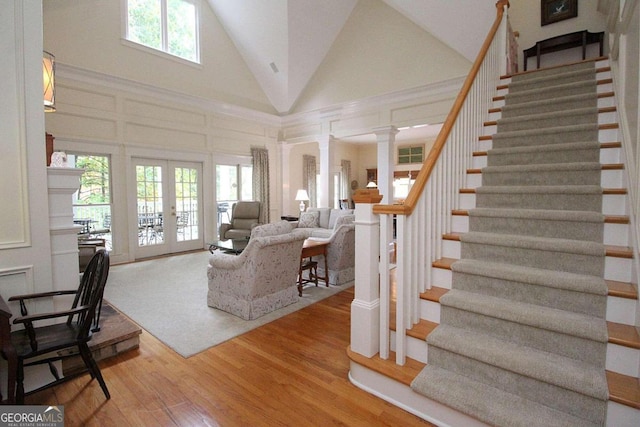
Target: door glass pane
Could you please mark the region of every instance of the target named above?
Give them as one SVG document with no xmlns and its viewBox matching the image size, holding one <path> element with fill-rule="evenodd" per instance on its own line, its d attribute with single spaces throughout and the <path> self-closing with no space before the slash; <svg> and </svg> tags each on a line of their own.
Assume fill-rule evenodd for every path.
<svg viewBox="0 0 640 427">
<path fill-rule="evenodd" d="M 163 219 L 162 170 L 161 166 L 136 165 L 137 191 L 138 236 L 138 246 L 160 244 L 164 243 L 163 224 Z"/>
<path fill-rule="evenodd" d="M 198 238 L 198 175 L 196 169 L 185 167 L 175 167 L 176 215 L 176 240 L 179 241 L 193 240 Z"/>
</svg>

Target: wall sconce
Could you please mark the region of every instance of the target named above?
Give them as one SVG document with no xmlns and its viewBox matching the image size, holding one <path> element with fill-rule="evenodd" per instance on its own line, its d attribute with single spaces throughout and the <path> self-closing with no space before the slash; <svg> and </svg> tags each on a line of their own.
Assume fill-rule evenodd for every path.
<svg viewBox="0 0 640 427">
<path fill-rule="evenodd" d="M 55 105 L 55 56 L 46 51 L 43 51 L 43 86 L 44 108 L 45 112 L 52 112 L 56 110 Z"/>
<path fill-rule="evenodd" d="M 377 188 L 377 184 L 373 181 L 370 181 L 366 186 L 366 188 L 372 189 L 373 188 Z"/>
<path fill-rule="evenodd" d="M 305 201 L 310 201 L 307 191 L 303 189 L 298 189 L 297 192 L 295 199 L 296 201 L 300 201 L 300 206 L 299 204 L 300 211 L 301 213 L 305 211 Z"/>
</svg>

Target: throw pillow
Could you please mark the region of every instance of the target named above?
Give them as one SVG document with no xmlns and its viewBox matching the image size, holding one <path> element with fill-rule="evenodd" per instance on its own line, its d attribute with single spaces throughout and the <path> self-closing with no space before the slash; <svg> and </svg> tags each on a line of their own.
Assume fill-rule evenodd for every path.
<svg viewBox="0 0 640 427">
<path fill-rule="evenodd" d="M 319 227 L 319 212 L 306 212 L 301 215 L 298 224 L 298 228 L 314 228 Z"/>
</svg>

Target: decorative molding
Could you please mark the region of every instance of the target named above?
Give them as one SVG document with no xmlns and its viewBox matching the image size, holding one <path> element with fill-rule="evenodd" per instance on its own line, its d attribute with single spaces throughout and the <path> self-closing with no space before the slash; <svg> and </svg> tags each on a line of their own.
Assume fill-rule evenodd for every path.
<svg viewBox="0 0 640 427">
<path fill-rule="evenodd" d="M 198 108 L 212 113 L 241 118 L 261 123 L 268 126 L 281 127 L 282 118 L 274 114 L 270 114 L 224 102 L 197 97 L 150 85 L 73 66 L 56 62 L 56 78 L 62 80 L 67 79 L 87 84 L 93 87 L 100 86 L 115 90 L 125 91 L 170 103 L 177 103 Z"/>
</svg>

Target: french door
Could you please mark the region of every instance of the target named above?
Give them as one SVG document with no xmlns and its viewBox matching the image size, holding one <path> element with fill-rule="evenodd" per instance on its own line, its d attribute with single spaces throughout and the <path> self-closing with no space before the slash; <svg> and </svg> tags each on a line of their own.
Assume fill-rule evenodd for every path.
<svg viewBox="0 0 640 427">
<path fill-rule="evenodd" d="M 134 159 L 136 183 L 136 206 L 137 214 L 135 231 L 136 235 L 132 236 L 136 243 L 135 258 L 142 258 L 203 248 L 202 209 L 202 185 L 201 181 L 202 167 L 201 163 L 169 161 L 150 159 Z"/>
</svg>

